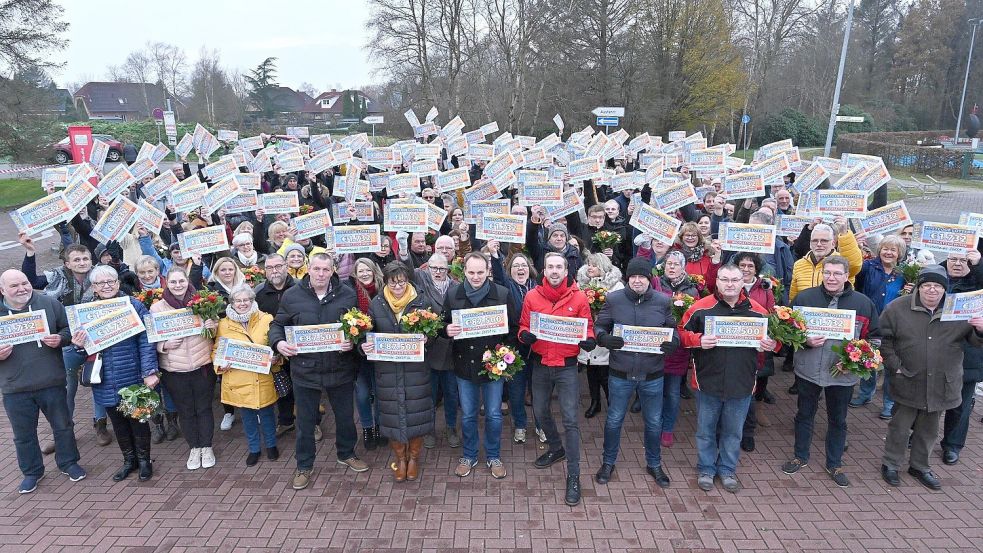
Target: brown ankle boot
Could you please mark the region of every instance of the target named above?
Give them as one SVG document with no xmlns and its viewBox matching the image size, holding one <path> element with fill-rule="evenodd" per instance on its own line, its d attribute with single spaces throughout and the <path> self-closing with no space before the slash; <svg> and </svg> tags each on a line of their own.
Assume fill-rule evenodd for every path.
<svg viewBox="0 0 983 553">
<path fill-rule="evenodd" d="M 415 481 L 419 476 L 419 465 L 418 461 L 423 447 L 423 436 L 410 439 L 408 446 L 409 450 L 409 458 L 407 466 L 406 478 L 410 481 Z"/>
<path fill-rule="evenodd" d="M 394 460 L 391 467 L 394 472 L 394 477 L 396 482 L 402 482 L 406 480 L 407 476 L 407 444 L 393 440 L 390 440 L 390 446 L 394 455 Z"/>
</svg>

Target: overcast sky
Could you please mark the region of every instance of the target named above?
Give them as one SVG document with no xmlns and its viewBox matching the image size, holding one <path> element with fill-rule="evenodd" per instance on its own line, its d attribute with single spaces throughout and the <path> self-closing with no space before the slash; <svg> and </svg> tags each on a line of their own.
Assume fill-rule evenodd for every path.
<svg viewBox="0 0 983 553">
<path fill-rule="evenodd" d="M 177 45 L 184 50 L 191 66 L 198 58 L 201 48 L 218 49 L 223 67 L 244 70 L 252 69 L 270 55 L 278 58 L 278 80 L 282 85 L 296 88 L 303 82 L 310 82 L 321 92 L 340 84 L 344 88 L 353 88 L 374 82 L 364 46 L 366 42 L 365 22 L 369 11 L 364 0 L 298 0 L 217 2 L 206 0 L 174 0 L 156 3 L 133 2 L 127 3 L 105 0 L 62 0 L 69 29 L 66 35 L 70 42 L 67 48 L 52 57 L 65 63 L 64 69 L 54 71 L 53 78 L 61 86 L 77 80 L 105 80 L 107 65 L 121 65 L 130 51 L 141 49 L 147 41 L 160 41 Z"/>
</svg>

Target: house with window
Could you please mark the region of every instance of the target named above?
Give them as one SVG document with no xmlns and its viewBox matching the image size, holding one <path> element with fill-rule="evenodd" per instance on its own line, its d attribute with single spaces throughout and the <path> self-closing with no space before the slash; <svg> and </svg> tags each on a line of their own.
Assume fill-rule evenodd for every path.
<svg viewBox="0 0 983 553">
<path fill-rule="evenodd" d="M 169 97 L 162 86 L 146 83 L 104 82 L 89 82 L 84 85 L 74 94 L 73 99 L 77 112 L 91 120 L 112 120 L 119 121 L 142 120 L 151 118 L 155 108 L 166 108 L 165 98 Z M 171 96 L 172 101 L 177 101 Z"/>
<path fill-rule="evenodd" d="M 374 101 L 361 91 L 352 89 L 340 91 L 336 89 L 332 89 L 317 96 L 303 108 L 303 115 L 307 121 L 324 123 L 330 125 L 339 125 L 356 123 L 366 116 L 380 114 L 381 110 L 377 108 Z"/>
</svg>

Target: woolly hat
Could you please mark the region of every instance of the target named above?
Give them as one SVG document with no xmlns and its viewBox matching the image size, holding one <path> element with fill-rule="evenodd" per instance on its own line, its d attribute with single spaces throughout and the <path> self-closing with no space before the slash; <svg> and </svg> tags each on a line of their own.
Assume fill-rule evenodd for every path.
<svg viewBox="0 0 983 553">
<path fill-rule="evenodd" d="M 925 283 L 936 283 L 947 289 L 949 283 L 947 274 L 945 269 L 939 265 L 930 265 L 921 269 L 918 276 L 917 283 L 919 286 Z"/>
<path fill-rule="evenodd" d="M 626 277 L 637 276 L 651 277 L 651 261 L 645 258 L 635 257 L 627 264 Z"/>
<path fill-rule="evenodd" d="M 299 252 L 306 257 L 306 252 L 303 246 L 297 243 L 293 243 L 283 248 L 282 256 L 286 259 L 290 252 L 295 251 Z"/>
<path fill-rule="evenodd" d="M 550 225 L 548 229 L 547 239 L 551 237 L 554 233 L 558 232 L 562 232 L 565 236 L 565 237 L 569 238 L 569 234 L 567 228 L 564 224 L 560 223 L 555 223 Z"/>
</svg>

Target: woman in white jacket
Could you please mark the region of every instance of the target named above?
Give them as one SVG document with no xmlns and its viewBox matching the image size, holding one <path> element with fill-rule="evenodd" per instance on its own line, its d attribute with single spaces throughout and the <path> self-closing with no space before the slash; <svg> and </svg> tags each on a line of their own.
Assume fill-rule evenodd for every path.
<svg viewBox="0 0 983 553">
<path fill-rule="evenodd" d="M 590 405 L 583 415 L 587 418 L 593 418 L 600 410 L 600 395 L 602 388 L 607 401 L 608 391 L 607 381 L 608 377 L 609 352 L 606 348 L 598 346 L 589 352 L 581 350 L 578 355 L 578 363 L 580 370 L 586 370 L 591 401 Z M 599 286 L 611 292 L 624 288 L 621 270 L 614 266 L 609 258 L 601 253 L 591 253 L 586 256 L 586 263 L 577 270 L 577 284 L 582 290 L 586 285 Z"/>
</svg>

